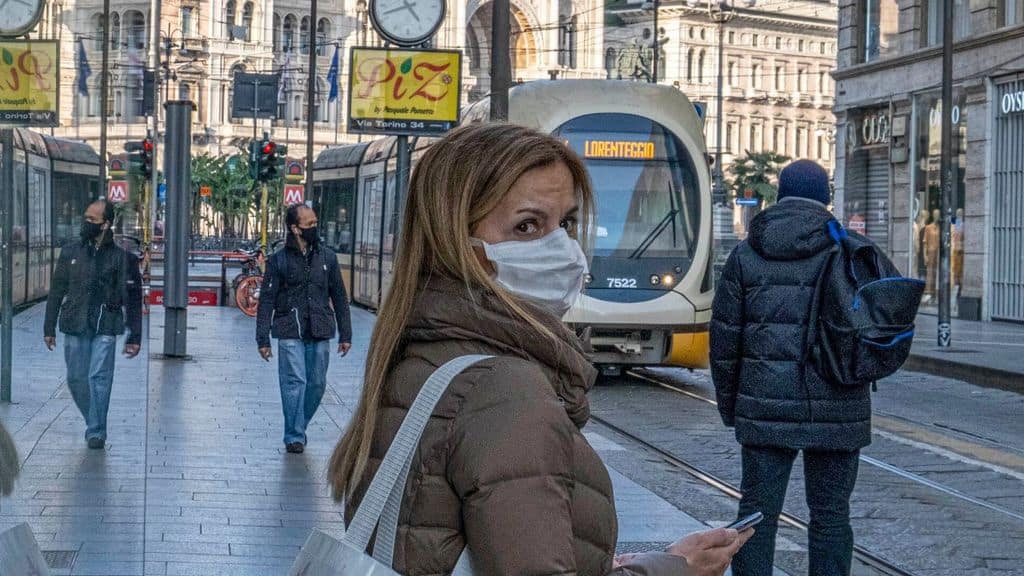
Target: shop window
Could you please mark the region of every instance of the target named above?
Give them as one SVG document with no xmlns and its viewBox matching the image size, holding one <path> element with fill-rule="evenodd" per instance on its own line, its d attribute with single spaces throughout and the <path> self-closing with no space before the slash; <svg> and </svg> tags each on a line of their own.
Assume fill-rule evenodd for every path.
<svg viewBox="0 0 1024 576">
<path fill-rule="evenodd" d="M 863 10 L 861 15 L 863 48 L 861 56 L 863 62 L 871 62 L 896 54 L 899 29 L 899 5 L 898 0 L 865 0 L 863 4 Z M 931 4 L 941 5 L 938 1 Z"/>
<path fill-rule="evenodd" d="M 940 94 L 936 92 L 916 96 L 914 104 L 916 149 L 915 170 L 913 176 L 913 195 L 911 199 L 911 274 L 925 281 L 926 285 L 922 307 L 925 311 L 937 307 L 939 255 L 939 226 L 941 198 L 941 126 L 944 113 Z M 950 113 L 953 124 L 954 167 L 955 175 L 952 194 L 951 267 L 950 279 L 955 313 L 957 299 L 963 279 L 963 262 L 965 231 L 964 222 L 965 174 L 967 147 L 966 99 L 961 91 L 957 90 L 954 96 L 954 105 Z"/>
<path fill-rule="evenodd" d="M 943 41 L 943 19 L 944 13 L 943 0 L 924 0 L 923 10 L 924 22 L 924 45 L 929 47 L 941 45 Z M 954 39 L 959 40 L 970 36 L 971 32 L 970 0 L 953 0 L 954 4 L 953 8 L 954 16 Z"/>
<path fill-rule="evenodd" d="M 889 250 L 889 202 L 890 196 L 889 173 L 889 148 L 891 125 L 888 107 L 851 112 L 848 117 L 846 129 L 846 153 L 843 223 L 847 228 L 867 236 L 883 250 Z M 819 135 L 819 149 L 826 154 L 827 148 L 824 135 Z"/>
<path fill-rule="evenodd" d="M 1024 23 L 1024 0 L 1004 0 L 1004 6 L 1003 10 L 1004 16 L 1004 25 L 1010 26 Z"/>
</svg>

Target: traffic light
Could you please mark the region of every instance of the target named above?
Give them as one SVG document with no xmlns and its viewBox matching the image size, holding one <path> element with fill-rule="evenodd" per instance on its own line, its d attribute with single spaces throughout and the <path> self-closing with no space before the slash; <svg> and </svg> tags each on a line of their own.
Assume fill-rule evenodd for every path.
<svg viewBox="0 0 1024 576">
<path fill-rule="evenodd" d="M 137 171 L 146 179 L 150 178 L 152 174 L 154 145 L 152 139 L 147 137 L 141 141 L 126 142 L 125 149 L 129 154 L 129 164 L 132 169 Z"/>
<path fill-rule="evenodd" d="M 280 175 L 283 164 L 284 158 L 287 153 L 287 146 L 277 144 L 276 142 L 265 137 L 261 142 L 253 142 L 254 149 L 252 153 L 255 159 L 256 171 L 256 175 L 255 179 L 260 182 L 268 182 L 275 179 Z"/>
</svg>

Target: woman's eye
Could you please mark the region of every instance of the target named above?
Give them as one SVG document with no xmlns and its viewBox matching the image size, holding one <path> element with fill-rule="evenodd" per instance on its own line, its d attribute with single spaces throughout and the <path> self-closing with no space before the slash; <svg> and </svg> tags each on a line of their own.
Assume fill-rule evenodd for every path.
<svg viewBox="0 0 1024 576">
<path fill-rule="evenodd" d="M 568 218 L 564 219 L 560 222 L 560 227 L 566 229 L 568 233 L 572 236 L 576 234 L 578 230 L 578 220 L 573 217 Z"/>
<path fill-rule="evenodd" d="M 534 234 L 539 229 L 537 225 L 534 221 L 530 220 L 531 221 L 525 221 L 516 226 L 516 231 L 522 234 Z"/>
</svg>

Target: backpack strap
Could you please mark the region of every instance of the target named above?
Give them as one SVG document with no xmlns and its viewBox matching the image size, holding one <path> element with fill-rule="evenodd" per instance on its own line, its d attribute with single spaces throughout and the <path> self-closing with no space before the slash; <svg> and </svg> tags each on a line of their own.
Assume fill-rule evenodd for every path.
<svg viewBox="0 0 1024 576">
<path fill-rule="evenodd" d="M 369 487 L 351 523 L 342 539 L 360 550 L 366 550 L 375 529 L 380 524 L 374 548 L 374 558 L 390 567 L 393 559 L 394 544 L 401 501 L 412 458 L 428 421 L 434 409 L 454 378 L 471 365 L 492 357 L 485 355 L 469 355 L 455 358 L 440 367 L 427 379 L 408 412 Z"/>
</svg>

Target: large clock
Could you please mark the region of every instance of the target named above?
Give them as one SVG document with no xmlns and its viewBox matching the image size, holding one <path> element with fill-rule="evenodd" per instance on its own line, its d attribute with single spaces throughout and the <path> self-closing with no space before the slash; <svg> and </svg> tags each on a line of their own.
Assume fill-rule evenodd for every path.
<svg viewBox="0 0 1024 576">
<path fill-rule="evenodd" d="M 445 0 L 371 0 L 369 13 L 374 27 L 380 35 L 390 42 L 402 46 L 413 46 L 421 44 L 430 38 L 441 25 L 445 16 Z"/>
<path fill-rule="evenodd" d="M 0 37 L 14 37 L 21 36 L 29 32 L 35 27 L 41 16 L 44 0 L 0 0 Z"/>
</svg>

